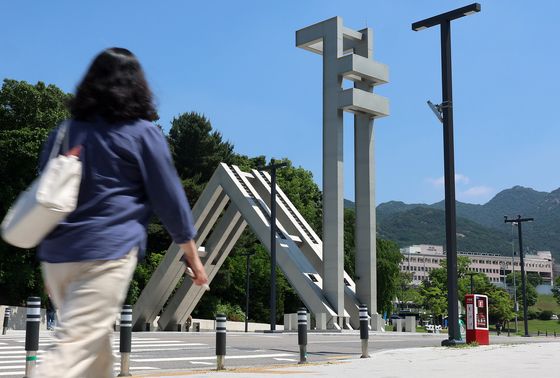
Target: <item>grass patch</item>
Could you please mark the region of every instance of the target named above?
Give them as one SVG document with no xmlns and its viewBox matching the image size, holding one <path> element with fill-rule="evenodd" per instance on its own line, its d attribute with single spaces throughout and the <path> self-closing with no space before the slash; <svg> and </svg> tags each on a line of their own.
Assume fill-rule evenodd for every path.
<svg viewBox="0 0 560 378">
<path fill-rule="evenodd" d="M 528 320 L 529 334 L 535 336 L 539 334 L 539 331 L 541 336 L 545 336 L 547 331 L 549 337 L 554 337 L 554 331 L 560 339 L 560 321 L 556 320 L 539 320 L 535 319 L 533 320 Z M 518 328 L 519 330 L 518 335 L 524 335 L 524 325 L 522 316 L 520 316 L 518 320 Z M 509 325 L 512 333 L 515 331 L 515 324 L 512 320 Z M 507 334 L 507 329 L 502 331 L 502 335 Z"/>
<path fill-rule="evenodd" d="M 555 330 L 558 336 L 560 336 L 560 322 L 557 320 L 539 320 L 535 319 L 528 321 L 529 333 L 532 335 L 537 334 L 539 330 L 541 334 L 545 334 L 547 330 L 549 334 L 553 336 Z M 521 324 L 520 328 L 524 327 Z"/>
<path fill-rule="evenodd" d="M 479 346 L 478 342 L 472 342 L 470 343 L 457 344 L 454 346 L 451 347 L 453 348 L 462 349 L 478 347 Z"/>
<path fill-rule="evenodd" d="M 549 294 L 550 295 L 539 295 L 537 298 L 537 303 L 533 306 L 529 308 L 536 311 L 543 311 L 547 310 L 551 311 L 555 314 L 560 314 L 560 306 L 557 302 L 553 295 Z"/>
</svg>

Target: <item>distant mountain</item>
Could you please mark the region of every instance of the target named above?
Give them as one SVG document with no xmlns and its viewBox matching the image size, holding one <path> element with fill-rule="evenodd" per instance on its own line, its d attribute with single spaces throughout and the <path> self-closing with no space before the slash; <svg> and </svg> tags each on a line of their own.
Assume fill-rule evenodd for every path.
<svg viewBox="0 0 560 378">
<path fill-rule="evenodd" d="M 380 222 L 396 214 L 408 211 L 416 208 L 421 207 L 427 208 L 430 205 L 422 204 L 407 204 L 403 202 L 399 201 L 391 201 L 378 205 L 376 211 L 377 221 Z"/>
<path fill-rule="evenodd" d="M 515 246 L 517 250 L 517 226 L 512 230 L 511 224 L 504 224 L 504 216 L 511 218 L 521 215 L 523 217 L 532 217 L 536 221 L 522 224 L 524 249 L 535 250 L 550 250 L 558 261 L 560 261 L 560 188 L 549 193 L 543 192 L 520 186 L 516 186 L 500 192 L 484 205 L 463 203 L 458 201 L 456 205 L 457 217 L 458 249 L 462 250 L 511 254 L 511 240 L 515 239 Z M 445 234 L 444 201 L 431 204 L 407 204 L 396 200 L 377 205 L 377 227 L 379 236 L 396 241 L 401 246 L 416 244 L 445 244 Z M 344 206 L 352 208 L 354 204 L 349 200 Z"/>
<path fill-rule="evenodd" d="M 445 245 L 445 211 L 430 207 L 420 206 L 407 211 L 399 212 L 387 217 L 378 223 L 378 237 L 393 240 L 401 246 L 408 246 L 414 244 L 428 244 Z M 503 253 L 512 249 L 506 232 L 493 230 L 464 218 L 457 218 L 457 249 L 463 251 L 481 251 L 495 253 Z"/>
</svg>

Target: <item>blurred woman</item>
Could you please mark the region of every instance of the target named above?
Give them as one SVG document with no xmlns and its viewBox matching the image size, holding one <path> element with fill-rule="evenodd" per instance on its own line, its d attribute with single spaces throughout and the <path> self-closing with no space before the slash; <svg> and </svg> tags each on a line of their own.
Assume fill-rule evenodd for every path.
<svg viewBox="0 0 560 378">
<path fill-rule="evenodd" d="M 173 239 L 182 249 L 185 257 L 194 274 L 194 284 L 201 285 L 207 283 L 207 276 L 193 241 L 196 233 L 190 208 L 176 171 L 164 136 L 161 130 L 152 123 L 157 117 L 151 93 L 139 62 L 131 52 L 123 48 L 110 48 L 103 51 L 94 59 L 70 104 L 71 119 L 67 121 L 70 153 L 79 156 L 83 167 L 82 180 L 76 210 L 43 241 L 38 249 L 44 280 L 59 314 L 55 336 L 57 340 L 56 346 L 44 356 L 35 376 L 59 378 L 87 377 L 98 378 L 113 377 L 112 328 L 123 304 L 137 260 L 143 257 L 146 246 L 146 228 L 153 211 L 161 220 Z M 56 129 L 46 142 L 41 155 L 40 168 L 45 167 L 56 133 Z"/>
</svg>

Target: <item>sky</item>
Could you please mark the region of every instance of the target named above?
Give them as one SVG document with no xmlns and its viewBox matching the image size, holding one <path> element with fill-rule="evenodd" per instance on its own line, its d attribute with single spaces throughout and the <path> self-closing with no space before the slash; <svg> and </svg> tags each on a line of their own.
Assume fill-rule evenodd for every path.
<svg viewBox="0 0 560 378">
<path fill-rule="evenodd" d="M 341 16 L 346 27 L 357 30 L 370 26 L 374 35 L 374 59 L 389 66 L 390 83 L 374 88 L 376 93 L 389 98 L 391 115 L 375 120 L 376 203 L 394 200 L 410 203 L 433 203 L 443 199 L 443 128 L 425 102 L 441 103 L 440 30 L 436 27 L 413 33 L 411 23 L 469 4 L 471 1 L 402 0 L 336 1 L 324 0 L 244 1 L 130 0 L 40 1 L 21 0 L 0 2 L 0 78 L 50 83 L 72 93 L 94 56 L 106 47 L 127 47 L 140 58 L 157 101 L 161 124 L 167 131 L 174 116 L 191 111 L 203 113 L 241 155 L 286 158 L 311 172 L 321 188 L 322 168 L 322 62 L 320 56 L 295 47 L 295 31 L 334 16 Z M 560 130 L 557 119 L 560 57 L 557 26 L 560 1 L 542 0 L 530 4 L 522 0 L 496 0 L 481 2 L 482 12 L 451 22 L 454 113 L 456 196 L 459 201 L 484 204 L 500 191 L 518 185 L 549 192 L 560 187 L 560 176 L 555 169 L 560 159 Z M 344 197 L 354 200 L 353 120 L 347 115 L 344 127 Z"/>
</svg>

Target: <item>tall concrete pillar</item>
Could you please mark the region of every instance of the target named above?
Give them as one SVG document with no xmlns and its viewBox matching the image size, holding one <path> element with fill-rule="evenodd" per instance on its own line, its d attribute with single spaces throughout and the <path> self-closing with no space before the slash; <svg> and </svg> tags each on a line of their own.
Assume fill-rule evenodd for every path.
<svg viewBox="0 0 560 378">
<path fill-rule="evenodd" d="M 354 117 L 355 175 L 355 209 L 356 213 L 355 242 L 355 272 L 357 277 L 356 282 L 356 294 L 360 301 L 368 306 L 372 314 L 377 313 L 376 252 L 376 223 L 375 200 L 375 170 L 373 117 L 366 113 L 356 113 Z M 354 53 L 371 60 L 373 49 L 373 33 L 371 29 L 360 30 L 363 36 L 362 41 L 356 44 Z M 372 92 L 373 86 L 369 81 L 354 81 L 354 87 L 367 92 Z"/>
<path fill-rule="evenodd" d="M 357 271 L 356 294 L 361 302 L 367 304 L 373 313 L 377 311 L 376 294 L 375 224 L 373 129 L 373 118 L 389 115 L 388 99 L 372 94 L 373 86 L 388 82 L 388 69 L 385 65 L 372 61 L 372 33 L 370 29 L 356 31 L 343 26 L 343 21 L 338 16 L 296 31 L 296 45 L 306 50 L 323 55 L 323 264 L 324 268 L 323 285 L 324 294 L 339 318 L 338 322 L 342 327 L 344 312 L 344 297 L 343 230 L 344 224 L 343 211 L 343 111 L 355 113 L 356 220 L 356 261 Z M 342 84 L 344 79 L 354 80 L 354 88 L 344 90 Z"/>
<path fill-rule="evenodd" d="M 343 290 L 344 264 L 343 256 L 344 248 L 344 226 L 343 218 L 344 214 L 343 201 L 344 197 L 343 176 L 343 111 L 338 108 L 338 94 L 342 86 L 342 77 L 337 74 L 337 59 L 342 56 L 342 19 L 336 17 L 325 21 L 323 44 L 323 184 L 323 265 L 324 269 L 323 284 L 323 292 L 339 317 L 339 326 L 344 314 L 344 294 Z"/>
</svg>

